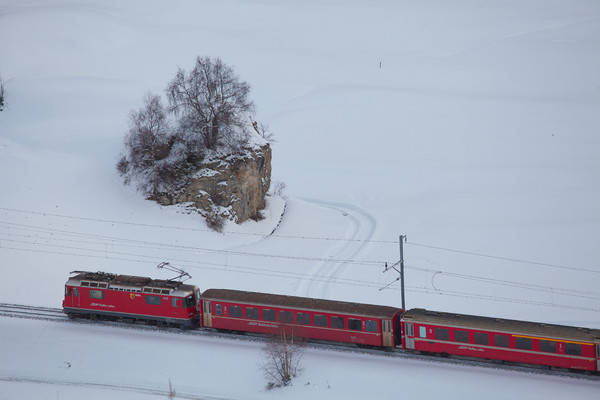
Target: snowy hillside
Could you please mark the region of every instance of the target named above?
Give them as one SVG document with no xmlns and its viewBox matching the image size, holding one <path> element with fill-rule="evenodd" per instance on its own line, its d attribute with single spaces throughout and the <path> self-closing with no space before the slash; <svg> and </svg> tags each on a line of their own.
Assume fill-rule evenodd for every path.
<svg viewBox="0 0 600 400">
<path fill-rule="evenodd" d="M 393 1 L 389 0 L 263 1 L 248 0 L 200 1 L 12 1 L 0 0 L 0 75 L 5 84 L 6 107 L 0 114 L 0 241 L 0 302 L 60 307 L 64 283 L 72 270 L 98 270 L 163 278 L 170 276 L 154 267 L 165 260 L 188 271 L 201 289 L 220 287 L 401 306 L 397 274 L 382 270 L 399 259 L 398 235 L 405 235 L 407 306 L 600 328 L 600 248 L 597 243 L 600 226 L 600 112 L 600 2 L 588 0 Z M 273 180 L 287 184 L 285 197 L 271 196 L 264 221 L 226 226 L 223 235 L 209 231 L 202 219 L 145 200 L 132 186 L 123 186 L 116 169 L 130 110 L 140 107 L 146 91 L 160 93 L 179 68 L 190 69 L 197 55 L 219 56 L 251 85 L 259 120 L 268 124 L 278 140 L 273 146 Z M 47 398 L 105 397 L 104 389 L 87 386 L 74 390 L 59 382 L 102 382 L 124 386 L 104 371 L 95 377 L 89 343 L 121 347 L 119 364 L 130 365 L 125 360 L 151 360 L 143 350 L 155 347 L 164 366 L 183 358 L 192 368 L 227 345 L 138 332 L 139 348 L 115 331 L 0 319 L 0 399 L 28 398 L 50 393 Z M 429 388 L 432 397 L 449 391 L 466 398 L 499 398 L 506 382 L 518 381 L 516 394 L 543 386 L 558 399 L 576 387 L 597 392 L 598 388 L 568 381 L 472 370 L 453 372 L 440 367 L 367 356 L 355 359 L 316 352 L 307 354 L 305 375 L 286 397 L 359 398 L 375 395 L 365 386 L 382 388 L 376 393 L 386 397 L 407 383 L 396 381 L 403 375 L 422 383 L 432 374 L 446 384 Z M 281 393 L 264 392 L 256 370 L 249 373 L 247 390 L 230 388 L 219 376 L 234 367 L 224 364 L 211 370 L 197 369 L 208 378 L 198 383 L 191 368 L 177 382 L 167 370 L 113 371 L 135 387 L 148 388 L 151 380 L 174 380 L 185 393 L 228 398 L 277 398 Z M 235 351 L 224 351 L 232 364 L 251 368 L 260 349 L 235 342 Z M 328 388 L 341 365 L 348 378 Z M 352 382 L 363 388 L 352 392 L 342 388 Z M 478 384 L 467 392 L 464 384 L 476 378 Z M 62 362 L 72 362 L 66 378 Z M 22 382 L 7 382 L 12 377 L 28 377 Z M 20 396 L 25 386 L 35 395 Z M 94 368 L 109 367 L 104 358 Z M 123 399 L 135 395 L 116 390 Z"/>
</svg>

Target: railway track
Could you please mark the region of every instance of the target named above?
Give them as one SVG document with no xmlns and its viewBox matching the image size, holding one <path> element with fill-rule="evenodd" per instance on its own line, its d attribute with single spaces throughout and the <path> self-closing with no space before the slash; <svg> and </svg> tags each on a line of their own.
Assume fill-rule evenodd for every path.
<svg viewBox="0 0 600 400">
<path fill-rule="evenodd" d="M 60 308 L 56 308 L 40 307 L 23 305 L 6 303 L 0 303 L 0 316 L 42 320 L 61 321 L 68 321 L 68 317 L 64 314 Z"/>
<path fill-rule="evenodd" d="M 401 349 L 384 350 L 367 348 L 360 348 L 350 344 L 335 344 L 323 342 L 310 342 L 306 344 L 307 348 L 329 351 L 350 352 L 360 354 L 366 354 L 383 357 L 390 357 L 451 365 L 490 368 L 507 371 L 514 371 L 539 375 L 558 376 L 600 382 L 600 376 L 563 370 L 551 369 L 541 366 L 504 364 L 494 360 L 476 360 L 458 357 L 444 357 L 433 355 L 426 355 L 405 351 Z M 6 303 L 0 303 L 0 317 L 19 318 L 81 324 L 106 326 L 121 329 L 129 329 L 161 332 L 173 334 L 221 338 L 225 340 L 232 340 L 252 342 L 264 342 L 269 339 L 263 335 L 247 333 L 239 334 L 223 333 L 208 329 L 198 330 L 181 330 L 177 328 L 160 327 L 122 322 L 81 319 L 83 318 L 71 319 L 64 314 L 61 308 L 40 307 Z"/>
</svg>

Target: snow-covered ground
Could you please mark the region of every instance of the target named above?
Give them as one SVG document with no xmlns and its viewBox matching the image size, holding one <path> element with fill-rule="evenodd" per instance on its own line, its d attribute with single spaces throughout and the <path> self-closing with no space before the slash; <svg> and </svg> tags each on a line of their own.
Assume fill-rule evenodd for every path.
<svg viewBox="0 0 600 400">
<path fill-rule="evenodd" d="M 64 282 L 71 270 L 99 270 L 164 278 L 170 276 L 154 267 L 163 260 L 187 270 L 201 289 L 224 287 L 400 306 L 400 294 L 395 272 L 382 270 L 399 259 L 398 235 L 405 235 L 407 306 L 600 328 L 600 247 L 596 244 L 600 227 L 600 112 L 600 2 L 589 0 L 394 1 L 390 0 L 260 1 L 253 0 L 77 2 L 0 0 L 0 74 L 5 84 L 6 107 L 0 114 L 0 302 L 60 307 Z M 135 389 L 117 392 L 125 398 L 145 397 L 143 389 L 165 386 L 170 378 L 181 393 L 228 398 L 313 397 L 326 398 L 387 396 L 408 387 L 431 398 L 451 393 L 469 398 L 505 398 L 506 390 L 514 390 L 514 397 L 563 397 L 599 391 L 598 385 L 466 368 L 460 370 L 386 358 L 310 351 L 305 357 L 305 370 L 293 388 L 267 393 L 256 365 L 259 348 L 254 344 L 5 319 L 0 319 L 0 399 L 102 397 L 125 381 Z M 278 139 L 273 146 L 273 178 L 287 184 L 286 198 L 271 195 L 264 221 L 227 226 L 223 235 L 209 231 L 201 218 L 145 201 L 132 187 L 124 187 L 115 170 L 130 110 L 140 107 L 146 91 L 160 93 L 179 67 L 190 69 L 197 55 L 219 56 L 251 85 L 259 121 L 268 123 Z M 434 380 L 441 382 L 418 391 L 411 383 Z M 207 360 L 224 359 L 208 369 Z"/>
</svg>

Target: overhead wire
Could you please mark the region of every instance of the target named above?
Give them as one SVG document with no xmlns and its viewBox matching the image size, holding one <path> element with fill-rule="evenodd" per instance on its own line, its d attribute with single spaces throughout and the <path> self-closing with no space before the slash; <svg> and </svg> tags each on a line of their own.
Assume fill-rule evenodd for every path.
<svg viewBox="0 0 600 400">
<path fill-rule="evenodd" d="M 12 233 L 13 238 L 9 237 L 0 240 L 28 245 L 51 246 L 65 251 L 56 251 L 10 247 L 0 244 L 4 249 L 112 259 L 135 262 L 164 261 L 155 256 L 84 247 L 65 246 L 56 243 L 61 241 L 92 246 L 104 246 L 149 249 L 166 249 L 240 256 L 276 258 L 306 261 L 341 263 L 352 265 L 382 266 L 386 261 L 368 260 L 350 260 L 314 257 L 306 257 L 237 251 L 152 242 L 100 235 L 1 221 L 0 225 L 16 231 L 33 232 L 34 235 Z M 296 279 L 302 279 L 369 287 L 380 287 L 381 283 L 335 277 L 328 277 L 268 269 L 252 268 L 220 263 L 212 263 L 180 259 L 171 261 L 181 262 L 192 268 L 208 268 L 222 271 L 224 267 L 237 272 Z M 587 291 L 582 291 L 482 277 L 474 275 L 443 271 L 407 265 L 406 268 L 418 271 L 505 286 L 597 300 L 600 300 L 600 295 Z M 574 306 L 474 294 L 435 288 L 425 288 L 407 287 L 407 291 L 414 291 L 418 292 L 528 304 L 592 311 L 598 310 Z M 600 273 L 591 269 L 544 263 L 447 248 L 419 243 L 406 242 L 410 245 L 468 255 L 548 267 L 560 268 L 592 273 Z M 0 207 L 1 211 L 14 212 L 98 222 L 146 227 L 202 231 L 206 230 L 193 228 L 186 228 L 79 217 L 4 208 Z M 398 241 L 374 241 L 370 240 L 279 235 L 266 235 L 240 232 L 231 234 L 297 239 L 350 241 L 354 242 L 398 244 Z M 87 252 L 89 254 L 67 253 L 68 251 Z M 390 290 L 400 290 L 390 284 Z M 29 240 L 16 240 L 16 237 Z M 94 255 L 88 252 L 102 253 Z"/>
</svg>

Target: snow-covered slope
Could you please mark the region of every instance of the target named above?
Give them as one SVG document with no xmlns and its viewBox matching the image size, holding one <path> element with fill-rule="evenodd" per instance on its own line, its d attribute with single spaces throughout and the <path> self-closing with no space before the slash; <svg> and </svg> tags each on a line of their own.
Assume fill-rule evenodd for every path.
<svg viewBox="0 0 600 400">
<path fill-rule="evenodd" d="M 0 1 L 0 73 L 5 84 L 6 107 L 0 114 L 0 253 L 1 260 L 0 301 L 60 307 L 62 287 L 70 271 L 78 269 L 167 277 L 154 267 L 164 260 L 187 270 L 200 288 L 220 287 L 329 298 L 400 306 L 399 285 L 394 274 L 382 270 L 399 259 L 398 235 L 406 235 L 407 306 L 600 328 L 600 247 L 596 244 L 600 225 L 600 160 L 598 156 L 600 117 L 600 3 L 591 0 L 507 1 L 316 1 L 139 1 L 105 2 L 90 0 L 75 2 Z M 197 55 L 219 56 L 252 86 L 259 120 L 269 124 L 278 141 L 273 146 L 273 179 L 287 183 L 287 197 L 271 196 L 264 221 L 227 226 L 223 234 L 212 233 L 201 219 L 145 201 L 132 187 L 124 187 L 114 167 L 121 149 L 129 110 L 139 107 L 147 90 L 160 93 L 179 67 L 190 69 Z M 310 361 L 319 374 L 326 377 L 333 364 Z M 12 335 L 16 349 L 27 349 L 29 338 Z M 2 357 L 0 371 L 9 376 L 13 360 Z M 341 397 L 346 391 L 319 391 L 319 396 Z M 0 319 L 1 333 L 14 325 Z M 455 377 L 459 388 L 471 375 Z M 388 361 L 369 360 L 384 370 Z M 487 395 L 485 384 L 472 393 Z M 45 373 L 32 368 L 32 376 L 42 378 Z M 86 341 L 84 334 L 72 336 L 74 341 Z M 535 379 L 523 387 L 540 385 Z M 207 388 L 206 393 L 228 394 Z M 381 390 L 394 391 L 398 383 Z"/>
</svg>

